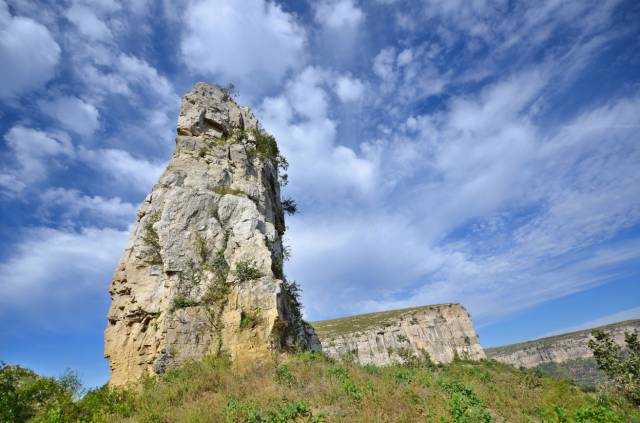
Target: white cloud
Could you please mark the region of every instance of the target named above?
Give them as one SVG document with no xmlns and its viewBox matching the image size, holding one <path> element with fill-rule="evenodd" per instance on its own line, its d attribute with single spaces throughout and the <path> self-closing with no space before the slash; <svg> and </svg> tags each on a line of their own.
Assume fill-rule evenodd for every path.
<svg viewBox="0 0 640 423">
<path fill-rule="evenodd" d="M 265 128 L 274 133 L 291 164 L 289 192 L 298 200 L 302 212 L 289 221 L 295 259 L 287 267 L 304 286 L 307 306 L 315 317 L 443 301 L 462 301 L 483 320 L 609 281 L 612 266 L 638 259 L 637 242 L 614 248 L 606 243 L 640 221 L 636 168 L 640 160 L 635 134 L 639 109 L 637 96 L 589 107 L 582 116 L 566 117 L 570 107 L 547 119 L 553 95 L 571 98 L 563 89 L 625 28 L 608 29 L 615 1 L 564 3 L 548 0 L 534 6 L 515 2 L 505 19 L 503 1 L 402 2 L 401 7 L 375 5 L 389 22 L 401 22 L 396 43 L 379 45 L 384 38 L 366 32 L 381 23 L 376 13 L 365 14 L 369 4 L 352 0 L 315 2 L 303 20 L 271 0 L 187 0 L 163 3 L 167 20 L 144 13 L 155 8 L 146 0 L 124 5 L 114 0 L 74 0 L 40 12 L 32 1 L 12 7 L 14 18 L 0 0 L 0 32 L 23 21 L 42 42 L 28 44 L 22 35 L 0 59 L 13 61 L 2 69 L 19 69 L 0 81 L 0 98 L 13 98 L 43 85 L 54 73 L 61 51 L 43 24 L 54 31 L 64 50 L 71 79 L 58 89 L 70 96 L 58 99 L 47 93 L 41 107 L 65 128 L 82 135 L 93 134 L 104 121 L 104 137 L 74 150 L 64 135 L 29 129 L 24 119 L 22 137 L 36 140 L 19 146 L 7 138 L 7 165 L 0 174 L 0 185 L 17 191 L 31 182 L 42 181 L 55 163 L 72 157 L 100 172 L 100 189 L 90 195 L 68 188 L 52 188 L 41 196 L 50 205 L 37 211 L 66 227 L 110 225 L 122 228 L 134 207 L 120 198 L 146 193 L 162 171 L 172 140 L 178 101 L 172 82 L 187 84 L 185 70 L 219 83 L 233 82 L 256 103 Z M 166 75 L 154 67 L 157 41 L 148 28 L 176 34 L 182 68 L 169 59 Z M 42 230 L 28 246 L 36 248 L 50 240 L 89 238 L 81 231 Z M 44 73 L 40 48 L 49 36 L 49 70 Z M 558 34 L 571 40 L 548 49 L 542 46 Z M 110 182 L 120 189 L 119 199 L 101 194 Z M 73 26 L 54 15 L 67 10 Z M 513 76 L 513 68 L 538 70 Z M 430 41 L 417 42 L 426 27 Z M 371 69 L 361 70 L 372 52 Z M 445 93 L 442 97 L 422 103 L 424 98 Z"/>
<path fill-rule="evenodd" d="M 59 96 L 52 100 L 39 102 L 40 107 L 43 112 L 57 120 L 64 128 L 84 136 L 91 136 L 99 128 L 99 113 L 95 106 L 76 97 L 72 96 Z"/>
<path fill-rule="evenodd" d="M 358 25 L 364 20 L 365 16 L 363 10 L 356 5 L 353 0 L 325 0 L 320 2 L 314 3 L 315 12 L 314 16 L 316 21 L 324 27 L 331 30 L 335 30 L 347 27 L 352 28 Z"/>
<path fill-rule="evenodd" d="M 144 60 L 137 57 L 125 54 L 120 54 L 116 66 L 120 76 L 125 81 L 129 88 L 129 90 L 136 89 L 146 96 L 153 96 L 153 100 L 156 105 L 155 110 L 159 109 L 164 111 L 168 108 L 172 110 L 178 106 L 180 101 L 174 90 L 172 83 L 166 77 L 162 75 L 152 66 Z M 160 105 L 156 102 L 160 100 Z"/>
<path fill-rule="evenodd" d="M 0 288 L 4 294 L 0 297 L 0 313 L 20 311 L 20 316 L 44 319 L 44 323 L 78 318 L 86 306 L 95 306 L 96 298 L 106 301 L 106 294 L 109 280 L 119 256 L 123 250 L 127 239 L 127 232 L 108 228 L 102 229 L 90 227 L 77 232 L 45 228 L 37 228 L 27 231 L 6 260 L 0 264 Z"/>
<path fill-rule="evenodd" d="M 99 14 L 112 13 L 116 12 L 122 9 L 122 6 L 118 0 L 75 0 L 75 4 L 81 4 L 96 10 Z"/>
<path fill-rule="evenodd" d="M 112 33 L 106 24 L 94 12 L 90 7 L 75 3 L 65 12 L 67 19 L 77 26 L 78 30 L 85 36 L 92 40 L 101 41 L 110 39 L 112 37 Z"/>
<path fill-rule="evenodd" d="M 533 71 L 505 78 L 474 95 L 453 96 L 444 110 L 407 119 L 404 124 L 391 128 L 383 140 L 366 144 L 375 151 L 371 176 L 369 190 L 361 190 L 357 205 L 343 197 L 330 175 L 339 173 L 339 166 L 332 164 L 332 173 L 316 174 L 321 163 L 304 162 L 305 175 L 292 175 L 293 195 L 302 197 L 303 215 L 292 220 L 291 240 L 295 256 L 286 272 L 302 282 L 311 318 L 439 302 L 461 301 L 482 321 L 608 282 L 617 275 L 614 266 L 640 258 L 636 245 L 625 245 L 613 250 L 605 243 L 640 220 L 640 189 L 635 182 L 640 155 L 636 137 L 640 99 L 634 96 L 589 109 L 554 126 L 541 127 L 536 121 L 540 102 L 545 101 L 550 74 Z M 292 150 L 302 149 L 321 132 L 315 127 L 307 127 L 294 139 L 299 122 L 280 130 Z M 322 89 L 321 76 L 303 90 L 312 98 L 323 98 L 313 92 Z M 295 106 L 275 108 L 288 120 L 295 122 Z M 459 228 L 468 234 L 461 238 L 447 238 Z M 306 157 L 331 157 L 325 151 L 320 156 L 306 150 Z M 294 186 L 302 177 L 305 189 Z M 325 139 L 334 141 L 335 133 L 327 133 Z M 350 174 L 340 174 L 346 180 L 355 180 Z M 332 186 L 332 190 L 321 190 L 318 185 Z M 300 159 L 293 154 L 292 169 Z M 337 204 L 325 198 L 341 198 Z M 311 174 L 314 182 L 304 179 Z"/>
<path fill-rule="evenodd" d="M 158 163 L 135 157 L 126 151 L 118 149 L 101 149 L 91 150 L 80 147 L 78 150 L 78 157 L 83 161 L 95 168 L 100 170 L 112 176 L 118 181 L 135 190 L 141 192 L 148 192 L 155 183 L 166 166 L 166 163 Z"/>
<path fill-rule="evenodd" d="M 289 189 L 292 193 L 309 198 L 325 198 L 325 201 L 335 201 L 350 195 L 363 195 L 373 189 L 378 178 L 375 151 L 368 150 L 358 153 L 352 148 L 336 143 L 336 123 L 329 115 L 330 107 L 328 91 L 333 83 L 334 77 L 333 73 L 317 68 L 309 67 L 287 83 L 284 93 L 280 96 L 264 99 L 258 114 L 262 117 L 265 127 L 276 136 L 285 155 L 290 160 L 291 166 L 289 172 L 292 182 Z"/>
<path fill-rule="evenodd" d="M 47 190 L 41 197 L 42 209 L 45 214 L 49 215 L 55 212 L 55 218 L 58 224 L 66 223 L 65 225 L 73 227 L 78 218 L 82 217 L 90 219 L 95 226 L 99 222 L 103 224 L 116 225 L 120 227 L 125 227 L 133 221 L 135 215 L 136 207 L 132 204 L 122 201 L 119 197 L 107 198 L 100 196 L 91 196 L 83 195 L 79 190 L 60 188 L 53 188 Z"/>
<path fill-rule="evenodd" d="M 336 78 L 335 83 L 335 90 L 337 94 L 341 101 L 346 102 L 350 102 L 359 101 L 363 97 L 365 89 L 364 83 L 360 80 L 346 75 L 341 75 Z"/>
<path fill-rule="evenodd" d="M 280 82 L 287 72 L 300 66 L 305 55 L 306 33 L 294 15 L 287 13 L 278 5 L 270 1 L 256 0 L 224 1 L 197 0 L 189 4 L 184 15 L 184 32 L 182 36 L 181 49 L 182 59 L 193 72 L 216 77 L 222 83 L 234 82 L 241 90 L 260 91 Z"/>
<path fill-rule="evenodd" d="M 373 64 L 373 70 L 376 75 L 381 78 L 385 80 L 390 80 L 394 77 L 395 57 L 396 53 L 395 48 L 391 47 L 383 48 L 374 59 Z"/>
<path fill-rule="evenodd" d="M 10 192 L 18 192 L 24 189 L 27 185 L 44 179 L 50 167 L 56 164 L 55 157 L 72 157 L 74 153 L 73 147 L 67 135 L 63 133 L 49 133 L 21 126 L 13 126 L 4 136 L 8 146 L 13 154 L 15 166 L 9 166 L 1 172 L 0 183 L 4 189 Z"/>
<path fill-rule="evenodd" d="M 398 66 L 404 66 L 410 64 L 413 59 L 414 54 L 412 49 L 406 49 L 399 53 L 397 58 Z"/>
<path fill-rule="evenodd" d="M 0 100 L 7 100 L 41 87 L 55 75 L 55 68 L 59 61 L 61 50 L 48 29 L 39 23 L 29 18 L 17 16 L 11 17 L 4 1 L 0 1 L 0 69 L 2 69 L 2 76 L 0 80 Z"/>
</svg>

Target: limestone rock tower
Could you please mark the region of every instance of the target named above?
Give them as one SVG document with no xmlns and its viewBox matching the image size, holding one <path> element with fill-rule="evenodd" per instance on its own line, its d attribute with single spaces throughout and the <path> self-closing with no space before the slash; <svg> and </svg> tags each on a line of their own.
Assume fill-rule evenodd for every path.
<svg viewBox="0 0 640 423">
<path fill-rule="evenodd" d="M 296 286 L 285 282 L 282 270 L 284 254 L 282 238 L 285 228 L 283 206 L 280 197 L 279 172 L 284 163 L 274 139 L 264 132 L 249 109 L 238 106 L 228 92 L 218 87 L 199 82 L 183 99 L 178 120 L 176 146 L 170 163 L 140 207 L 124 253 L 117 266 L 109 290 L 112 299 L 105 336 L 105 357 L 109 360 L 112 386 L 133 382 L 146 374 L 161 374 L 169 367 L 192 357 L 225 352 L 240 365 L 267 358 L 275 351 L 295 346 L 305 349 L 320 349 L 320 344 L 311 327 L 301 319 Z"/>
</svg>

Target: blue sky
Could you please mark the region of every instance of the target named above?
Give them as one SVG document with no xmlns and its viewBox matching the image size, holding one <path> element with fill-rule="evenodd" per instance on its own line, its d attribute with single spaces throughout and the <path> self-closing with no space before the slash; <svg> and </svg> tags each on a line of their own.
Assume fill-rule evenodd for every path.
<svg viewBox="0 0 640 423">
<path fill-rule="evenodd" d="M 74 0 L 55 2 L 0 0 L 0 291 L 0 359 L 29 366 L 45 374 L 60 374 L 66 366 L 77 370 L 88 385 L 105 383 L 109 371 L 101 354 L 110 276 L 122 251 L 137 208 L 171 157 L 180 98 L 197 81 L 236 85 L 240 102 L 252 106 L 265 128 L 275 135 L 291 165 L 285 194 L 296 198 L 302 212 L 289 219 L 286 240 L 294 253 L 284 272 L 302 285 L 306 319 L 315 320 L 386 309 L 444 302 L 461 302 L 470 310 L 484 346 L 503 344 L 640 315 L 640 6 L 634 1 L 391 0 L 330 0 L 282 3 L 262 0 Z"/>
</svg>

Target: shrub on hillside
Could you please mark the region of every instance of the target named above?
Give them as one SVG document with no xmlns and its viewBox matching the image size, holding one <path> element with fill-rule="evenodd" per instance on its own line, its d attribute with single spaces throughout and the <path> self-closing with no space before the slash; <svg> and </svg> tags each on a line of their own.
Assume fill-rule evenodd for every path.
<svg viewBox="0 0 640 423">
<path fill-rule="evenodd" d="M 623 348 L 614 342 L 612 338 L 607 334 L 595 329 L 592 333 L 594 339 L 589 341 L 589 348 L 592 350 L 599 367 L 626 396 L 632 401 L 640 406 L 640 343 L 637 333 L 625 333 L 625 340 L 626 348 Z"/>
</svg>

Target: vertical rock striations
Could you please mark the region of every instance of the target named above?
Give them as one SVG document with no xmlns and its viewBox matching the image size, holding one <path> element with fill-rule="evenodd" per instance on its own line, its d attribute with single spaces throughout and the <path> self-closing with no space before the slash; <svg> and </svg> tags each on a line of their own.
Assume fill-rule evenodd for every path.
<svg viewBox="0 0 640 423">
<path fill-rule="evenodd" d="M 139 209 L 127 246 L 114 274 L 110 289 L 112 300 L 105 337 L 105 355 L 109 362 L 111 372 L 110 385 L 121 385 L 134 381 L 146 374 L 161 374 L 170 366 L 192 357 L 213 353 L 226 352 L 241 365 L 270 356 L 273 351 L 297 345 L 303 348 L 320 348 L 313 329 L 302 321 L 295 287 L 286 282 L 282 273 L 283 252 L 282 237 L 285 228 L 278 176 L 279 171 L 286 163 L 279 153 L 274 139 L 261 131 L 257 120 L 248 108 L 239 107 L 224 90 L 199 82 L 183 99 L 178 121 L 176 147 L 170 163 Z"/>
<path fill-rule="evenodd" d="M 403 362 L 412 357 L 421 358 L 426 352 L 434 362 L 451 362 L 457 353 L 459 357 L 471 359 L 484 359 L 485 355 L 469 315 L 461 304 L 441 304 L 353 316 L 334 320 L 322 321 L 312 323 L 321 341 L 323 352 L 334 358 L 350 356 L 362 364 L 382 365 Z"/>
</svg>

